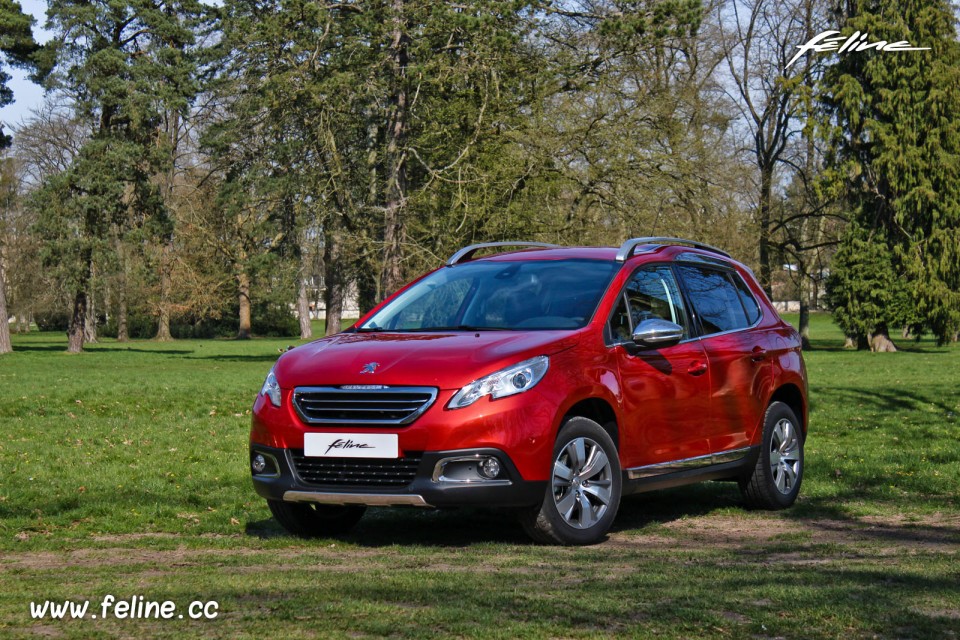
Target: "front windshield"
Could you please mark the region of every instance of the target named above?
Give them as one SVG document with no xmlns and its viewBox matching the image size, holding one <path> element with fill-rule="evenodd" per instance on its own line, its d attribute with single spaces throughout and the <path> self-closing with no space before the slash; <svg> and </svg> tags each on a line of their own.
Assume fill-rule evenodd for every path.
<svg viewBox="0 0 960 640">
<path fill-rule="evenodd" d="M 516 330 L 576 329 L 585 326 L 592 315 L 604 291 L 621 264 L 607 261 L 578 259 L 553 261 L 475 262 L 444 268 L 429 275 L 399 296 L 359 327 L 358 331 Z"/>
</svg>

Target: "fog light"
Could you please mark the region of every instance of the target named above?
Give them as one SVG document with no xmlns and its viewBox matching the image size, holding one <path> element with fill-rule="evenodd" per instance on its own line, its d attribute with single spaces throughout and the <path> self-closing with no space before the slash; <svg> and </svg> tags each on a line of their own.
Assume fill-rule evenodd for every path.
<svg viewBox="0 0 960 640">
<path fill-rule="evenodd" d="M 266 470 L 267 466 L 267 462 L 265 458 L 262 454 L 256 454 L 253 458 L 251 463 L 252 469 L 255 474 L 261 474 Z"/>
<path fill-rule="evenodd" d="M 480 474 L 487 479 L 494 479 L 500 474 L 501 466 L 498 460 L 493 457 L 487 457 L 480 463 L 479 468 Z"/>
</svg>

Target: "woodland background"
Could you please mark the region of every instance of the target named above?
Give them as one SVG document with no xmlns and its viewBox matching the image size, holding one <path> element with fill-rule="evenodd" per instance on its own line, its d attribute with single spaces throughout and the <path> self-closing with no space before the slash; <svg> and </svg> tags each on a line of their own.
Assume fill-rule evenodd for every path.
<svg viewBox="0 0 960 640">
<path fill-rule="evenodd" d="M 12 100 L 4 67 L 26 68 L 46 89 L 45 105 L 0 132 L 0 319 L 0 353 L 11 350 L 9 331 L 67 330 L 71 352 L 104 335 L 125 339 L 311 334 L 310 312 L 324 311 L 327 332 L 339 331 L 348 299 L 365 311 L 410 279 L 469 243 L 513 239 L 610 246 L 640 235 L 685 236 L 722 247 L 754 268 L 764 288 L 777 300 L 800 300 L 799 328 L 807 337 L 810 309 L 830 309 L 851 347 L 894 350 L 894 339 L 931 335 L 942 343 L 956 340 L 960 322 L 960 58 L 955 5 L 939 0 L 486 0 L 438 3 L 421 0 L 227 0 L 217 7 L 189 0 L 48 0 L 46 44 L 36 44 L 31 19 L 14 0 L 0 0 L 0 104 Z M 906 41 L 927 51 L 808 53 L 788 67 L 799 46 L 827 29 L 868 35 L 866 43 Z"/>
</svg>

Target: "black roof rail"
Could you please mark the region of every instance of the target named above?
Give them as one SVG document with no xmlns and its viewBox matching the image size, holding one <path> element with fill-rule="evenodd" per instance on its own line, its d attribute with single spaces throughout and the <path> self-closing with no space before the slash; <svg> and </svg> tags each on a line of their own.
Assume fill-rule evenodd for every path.
<svg viewBox="0 0 960 640">
<path fill-rule="evenodd" d="M 510 241 L 504 242 L 493 242 L 471 245 L 461 249 L 451 256 L 449 260 L 446 262 L 446 266 L 451 266 L 468 259 L 479 250 L 487 248 L 510 247 L 549 248 L 557 248 L 560 246 L 554 244 L 535 242 Z"/>
<path fill-rule="evenodd" d="M 639 246 L 648 244 L 661 245 L 684 245 L 718 254 L 731 259 L 730 254 L 718 248 L 702 243 L 686 239 L 666 237 L 641 237 L 627 240 L 622 244 L 617 253 L 616 260 L 622 262 L 631 257 L 635 249 Z"/>
</svg>

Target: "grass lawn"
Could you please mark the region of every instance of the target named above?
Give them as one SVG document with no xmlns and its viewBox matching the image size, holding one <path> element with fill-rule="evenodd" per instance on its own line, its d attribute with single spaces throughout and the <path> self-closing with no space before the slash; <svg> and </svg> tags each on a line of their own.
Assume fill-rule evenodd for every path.
<svg viewBox="0 0 960 640">
<path fill-rule="evenodd" d="M 841 335 L 824 315 L 813 317 L 814 351 L 807 354 L 812 408 L 805 483 L 797 506 L 783 513 L 749 512 L 742 509 L 735 484 L 715 483 L 647 494 L 626 500 L 608 542 L 589 548 L 539 547 L 528 542 L 517 524 L 484 511 L 371 510 L 352 535 L 341 539 L 303 541 L 283 535 L 251 487 L 246 466 L 250 406 L 267 370 L 290 339 L 99 343 L 80 356 L 66 355 L 64 335 L 37 333 L 14 337 L 15 352 L 0 359 L 0 637 L 140 637 L 305 638 L 377 637 L 584 638 L 629 636 L 643 638 L 957 638 L 960 624 L 960 347 L 901 341 L 899 354 L 843 352 Z M 213 621 L 89 619 L 106 595 L 174 601 L 182 613 L 193 600 L 218 601 L 219 615 Z M 92 601 L 85 620 L 31 620 L 30 602 L 48 600 Z"/>
</svg>

